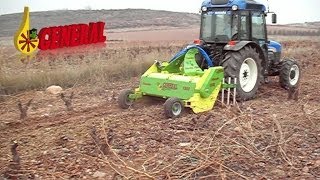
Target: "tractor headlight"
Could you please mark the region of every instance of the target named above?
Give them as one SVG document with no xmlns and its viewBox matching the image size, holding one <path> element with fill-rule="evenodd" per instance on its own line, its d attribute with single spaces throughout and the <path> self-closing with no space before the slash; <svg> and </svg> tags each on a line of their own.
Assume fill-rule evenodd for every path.
<svg viewBox="0 0 320 180">
<path fill-rule="evenodd" d="M 201 9 L 202 12 L 205 12 L 209 9 L 207 7 L 203 6 Z"/>
<path fill-rule="evenodd" d="M 237 5 L 233 5 L 232 8 L 233 12 L 234 11 L 238 10 L 238 6 Z"/>
</svg>

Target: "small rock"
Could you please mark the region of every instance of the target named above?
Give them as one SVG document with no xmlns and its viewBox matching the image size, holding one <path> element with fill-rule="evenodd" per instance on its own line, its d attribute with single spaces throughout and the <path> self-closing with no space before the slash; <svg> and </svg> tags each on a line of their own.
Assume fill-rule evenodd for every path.
<svg viewBox="0 0 320 180">
<path fill-rule="evenodd" d="M 304 173 L 308 173 L 309 171 L 309 169 L 306 165 L 302 170 Z"/>
<path fill-rule="evenodd" d="M 267 165 L 263 162 L 259 162 L 261 163 L 256 164 L 261 167 L 265 167 Z"/>
<path fill-rule="evenodd" d="M 318 160 L 315 162 L 315 166 L 318 167 L 320 166 L 320 160 Z"/>
<path fill-rule="evenodd" d="M 93 174 L 94 179 L 95 178 L 102 178 L 106 176 L 107 174 L 103 172 L 97 171 Z"/>
<path fill-rule="evenodd" d="M 70 138 L 67 136 L 64 135 L 60 137 L 60 139 L 65 141 L 69 141 Z"/>
<path fill-rule="evenodd" d="M 51 86 L 46 89 L 46 93 L 55 95 L 60 94 L 63 90 L 60 86 L 56 86 L 54 85 L 52 86 Z"/>
<path fill-rule="evenodd" d="M 241 127 L 237 127 L 233 129 L 235 130 L 233 131 L 241 132 L 242 130 L 242 128 Z"/>
<path fill-rule="evenodd" d="M 179 146 L 184 147 L 191 146 L 191 143 L 180 143 Z"/>
<path fill-rule="evenodd" d="M 270 172 L 275 176 L 278 176 L 282 177 L 286 175 L 285 171 L 284 171 L 280 169 L 275 169 Z"/>
<path fill-rule="evenodd" d="M 67 148 L 62 148 L 62 151 L 66 153 L 70 153 L 71 151 Z"/>
<path fill-rule="evenodd" d="M 46 113 L 46 114 L 41 115 L 41 117 L 49 117 L 49 114 Z"/>
<path fill-rule="evenodd" d="M 43 155 L 47 155 L 48 151 L 44 151 L 43 154 Z"/>
</svg>

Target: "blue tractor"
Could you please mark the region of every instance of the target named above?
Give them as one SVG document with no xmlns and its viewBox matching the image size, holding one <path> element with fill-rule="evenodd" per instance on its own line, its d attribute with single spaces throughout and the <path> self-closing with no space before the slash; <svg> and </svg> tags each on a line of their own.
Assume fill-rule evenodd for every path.
<svg viewBox="0 0 320 180">
<path fill-rule="evenodd" d="M 274 41 L 268 40 L 266 18 L 269 13 L 265 5 L 253 0 L 206 0 L 202 3 L 201 10 L 201 18 L 200 39 L 197 43 L 206 51 L 215 66 L 220 66 L 224 67 L 226 77 L 237 78 L 237 101 L 245 101 L 254 98 L 260 85 L 267 82 L 269 76 L 279 76 L 280 85 L 284 88 L 288 89 L 292 88 L 296 88 L 300 80 L 300 69 L 299 65 L 296 61 L 289 59 L 285 59 L 281 60 L 281 53 L 282 47 L 280 43 Z M 200 56 L 196 57 L 198 65 L 203 69 L 207 69 L 210 65 Z M 272 23 L 276 23 L 277 19 L 276 14 L 272 13 Z"/>
</svg>

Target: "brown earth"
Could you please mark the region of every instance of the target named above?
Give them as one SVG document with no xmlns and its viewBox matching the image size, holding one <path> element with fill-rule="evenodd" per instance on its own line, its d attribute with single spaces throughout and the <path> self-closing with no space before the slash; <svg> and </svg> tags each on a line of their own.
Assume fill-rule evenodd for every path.
<svg viewBox="0 0 320 180">
<path fill-rule="evenodd" d="M 188 41 L 193 42 L 193 40 L 199 38 L 199 34 L 200 30 L 199 28 L 189 28 L 187 29 L 176 29 L 156 30 L 150 30 L 122 32 L 115 32 L 107 33 L 109 37 L 110 40 L 141 41 L 145 40 L 150 41 L 156 42 L 163 41 Z"/>
<path fill-rule="evenodd" d="M 288 95 L 287 91 L 279 87 L 277 78 L 272 78 L 270 84 L 266 84 L 261 87 L 256 99 L 244 103 L 240 103 L 235 107 L 223 107 L 219 101 L 213 110 L 205 113 L 194 114 L 188 109 L 182 117 L 174 120 L 165 118 L 163 111 L 163 101 L 146 98 L 138 102 L 128 110 L 119 109 L 115 100 L 121 89 L 137 87 L 140 78 L 83 86 L 77 86 L 64 90 L 68 94 L 75 92 L 73 103 L 74 111 L 67 112 L 63 103 L 59 96 L 49 95 L 42 91 L 30 91 L 7 97 L 0 104 L 0 161 L 1 177 L 7 177 L 25 179 L 92 179 L 93 177 L 107 179 L 315 179 L 320 178 L 320 119 L 319 94 L 320 83 L 318 73 L 320 66 L 320 41 L 283 41 L 284 49 L 284 56 L 296 58 L 301 65 L 303 75 L 301 80 L 299 101 L 287 100 Z M 18 99 L 24 104 L 33 97 L 27 120 L 19 120 Z M 20 159 L 20 167 L 13 164 L 10 147 L 15 140 L 19 145 L 17 149 Z M 119 48 L 134 51 L 134 42 L 119 42 Z M 162 42 L 153 42 L 147 45 L 148 51 L 155 51 L 154 46 Z"/>
</svg>

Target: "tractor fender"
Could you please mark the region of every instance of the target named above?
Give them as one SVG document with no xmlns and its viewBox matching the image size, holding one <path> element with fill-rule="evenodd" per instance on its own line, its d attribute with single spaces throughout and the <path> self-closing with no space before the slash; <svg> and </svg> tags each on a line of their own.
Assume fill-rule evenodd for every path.
<svg viewBox="0 0 320 180">
<path fill-rule="evenodd" d="M 256 49 L 258 53 L 259 53 L 262 60 L 262 65 L 265 66 L 266 60 L 266 56 L 262 48 L 256 43 L 252 41 L 241 41 L 235 44 L 236 45 L 231 45 L 227 44 L 224 48 L 225 51 L 238 51 L 245 47 L 246 46 L 250 46 Z"/>
</svg>

